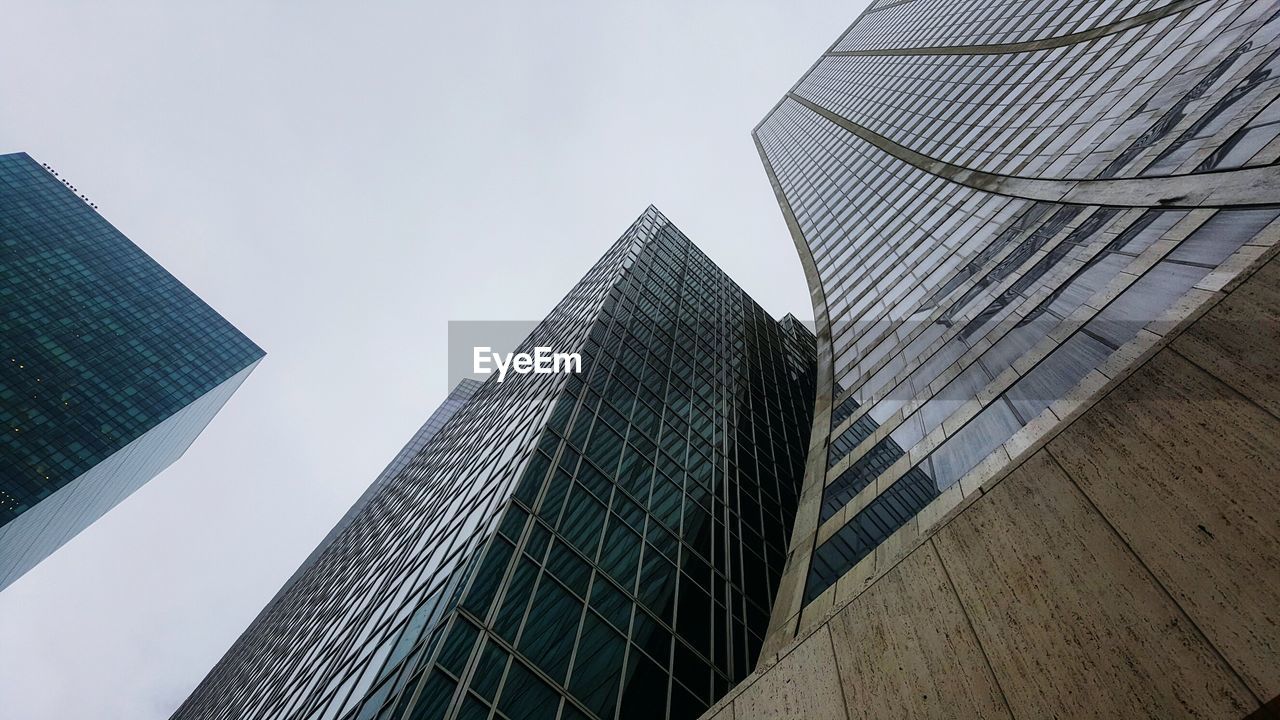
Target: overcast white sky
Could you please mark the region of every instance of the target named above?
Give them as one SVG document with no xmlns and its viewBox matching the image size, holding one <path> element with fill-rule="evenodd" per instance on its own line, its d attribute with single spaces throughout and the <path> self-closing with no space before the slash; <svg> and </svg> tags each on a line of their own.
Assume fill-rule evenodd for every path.
<svg viewBox="0 0 1280 720">
<path fill-rule="evenodd" d="M 749 136 L 750 129 L 860 10 L 864 1 L 489 2 L 14 2 L 4 3 L 5 35 L 0 51 L 0 152 L 25 150 L 75 184 L 113 223 L 269 353 L 185 457 L 0 595 L 0 715 L 13 720 L 166 718 L 447 392 L 444 340 L 449 319 L 538 320 L 650 201 L 661 209 L 771 313 L 813 317 L 800 266 Z"/>
</svg>

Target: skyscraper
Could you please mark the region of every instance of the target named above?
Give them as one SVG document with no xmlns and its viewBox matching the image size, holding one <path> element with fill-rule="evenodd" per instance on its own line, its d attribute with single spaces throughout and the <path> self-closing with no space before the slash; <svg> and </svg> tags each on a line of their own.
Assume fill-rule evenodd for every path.
<svg viewBox="0 0 1280 720">
<path fill-rule="evenodd" d="M 125 237 L 61 180 L 24 153 L 0 155 L 0 459 L 0 590 L 8 585 L 181 456 L 263 356 L 262 351 Z"/>
<path fill-rule="evenodd" d="M 774 321 L 652 206 L 615 243 L 516 350 L 579 353 L 582 372 L 491 376 L 395 477 L 390 477 L 248 629 L 176 713 L 178 719 L 353 718 L 693 718 L 755 665 L 783 564 L 802 469 L 812 396 L 813 336 L 792 318 Z"/>
<path fill-rule="evenodd" d="M 1176 716 L 1243 717 L 1280 693 L 1280 568 L 1271 552 L 1280 536 L 1274 480 L 1280 473 L 1275 399 L 1277 302 L 1263 266 L 1280 232 L 1280 12 L 1262 0 L 1169 2 L 874 0 L 758 125 L 753 136 L 806 271 L 817 315 L 818 397 L 808 467 L 787 569 L 761 671 L 729 698 L 739 719 L 781 708 L 810 717 Z"/>
</svg>

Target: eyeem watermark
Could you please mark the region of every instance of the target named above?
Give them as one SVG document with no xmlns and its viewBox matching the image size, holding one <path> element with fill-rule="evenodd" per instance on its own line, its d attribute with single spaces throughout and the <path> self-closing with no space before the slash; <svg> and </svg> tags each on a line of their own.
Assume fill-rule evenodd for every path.
<svg viewBox="0 0 1280 720">
<path fill-rule="evenodd" d="M 554 352 L 548 347 L 535 347 L 533 353 L 496 353 L 488 346 L 476 346 L 473 352 L 473 372 L 477 374 L 491 374 L 496 369 L 498 376 L 497 382 L 501 383 L 509 371 L 521 374 L 581 373 L 582 364 L 580 353 L 568 353 Z"/>
</svg>

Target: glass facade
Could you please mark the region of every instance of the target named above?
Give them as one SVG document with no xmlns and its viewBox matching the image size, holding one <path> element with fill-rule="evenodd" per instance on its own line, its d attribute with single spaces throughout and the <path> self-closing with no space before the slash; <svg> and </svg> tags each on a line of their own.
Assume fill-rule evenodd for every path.
<svg viewBox="0 0 1280 720">
<path fill-rule="evenodd" d="M 262 351 L 119 232 L 63 182 L 25 153 L 0 155 L 0 373 L 0 583 L 3 588 L 180 456 L 258 361 Z"/>
<path fill-rule="evenodd" d="M 649 207 L 517 349 L 582 353 L 582 373 L 491 376 L 394 478 L 389 478 L 249 628 L 177 712 L 175 718 L 359 720 L 462 718 L 694 718 L 751 670 L 762 644 L 783 567 L 804 463 L 813 392 L 814 337 L 791 317 L 775 322 L 656 209 Z"/>
<path fill-rule="evenodd" d="M 825 447 L 826 462 L 810 463 L 804 485 L 819 507 L 799 515 L 812 523 L 797 530 L 797 596 L 780 599 L 774 626 L 795 632 L 803 608 L 834 591 L 834 585 L 897 531 L 913 532 L 922 510 L 935 518 L 963 501 L 1127 369 L 1211 294 L 1221 289 L 1275 242 L 1280 199 L 1280 10 L 1265 0 L 1118 3 L 1078 0 L 1063 3 L 906 1 L 873 3 L 766 116 L 754 131 L 757 146 L 806 268 L 818 318 L 819 416 L 814 422 L 814 447 Z"/>
</svg>

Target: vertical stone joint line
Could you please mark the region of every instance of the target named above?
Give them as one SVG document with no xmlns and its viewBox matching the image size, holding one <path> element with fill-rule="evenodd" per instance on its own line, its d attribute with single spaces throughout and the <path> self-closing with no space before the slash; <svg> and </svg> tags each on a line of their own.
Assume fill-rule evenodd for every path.
<svg viewBox="0 0 1280 720">
<path fill-rule="evenodd" d="M 1010 718 L 1014 718 L 1013 708 L 1003 687 L 1000 678 L 978 633 L 965 604 L 958 592 L 956 585 L 936 544 L 936 535 L 927 539 L 927 545 L 931 547 L 942 568 L 948 586 L 954 595 L 977 646 L 1000 694 L 1002 702 Z"/>
<path fill-rule="evenodd" d="M 839 656 L 834 645 L 834 639 L 830 627 L 830 623 L 834 618 L 834 614 L 825 624 L 825 629 L 835 666 L 836 684 L 841 696 L 845 718 L 853 718 L 847 699 L 843 685 L 843 677 L 839 661 Z"/>
<path fill-rule="evenodd" d="M 1257 703 L 1260 707 L 1264 707 L 1265 703 L 1190 615 L 1176 597 L 1164 584 L 1132 546 L 1127 539 L 1114 525 L 1055 455 L 1047 445 L 1043 448 L 1046 454 L 1083 497 L 1088 505 L 1092 509 L 1148 576 L 1179 612 L 1184 619 L 1230 673 Z"/>
</svg>

